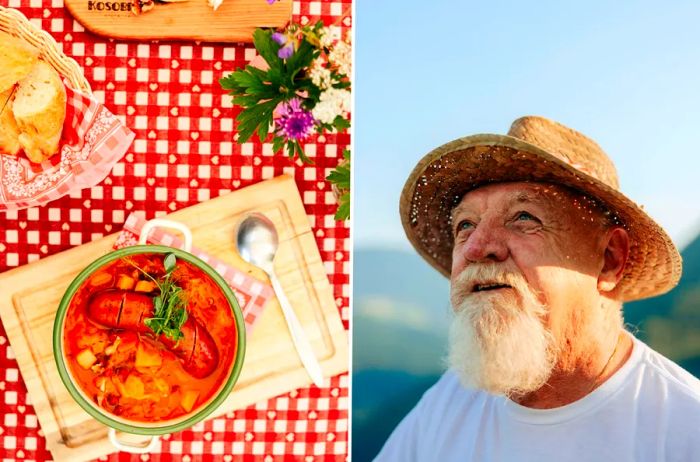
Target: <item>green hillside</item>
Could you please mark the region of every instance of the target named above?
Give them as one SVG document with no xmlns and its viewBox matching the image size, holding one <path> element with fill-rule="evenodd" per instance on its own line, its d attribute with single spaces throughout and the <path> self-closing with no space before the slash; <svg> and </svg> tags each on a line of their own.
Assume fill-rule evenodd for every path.
<svg viewBox="0 0 700 462">
<path fill-rule="evenodd" d="M 625 304 L 624 311 L 626 320 L 630 329 L 653 348 L 681 365 L 697 377 L 700 377 L 700 235 L 681 252 L 683 259 L 683 274 L 677 287 L 667 294 L 654 298 Z"/>
</svg>

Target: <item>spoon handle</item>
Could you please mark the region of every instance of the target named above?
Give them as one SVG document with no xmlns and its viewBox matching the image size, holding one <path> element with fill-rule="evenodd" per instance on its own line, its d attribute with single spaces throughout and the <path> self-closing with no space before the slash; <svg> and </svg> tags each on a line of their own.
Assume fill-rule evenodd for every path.
<svg viewBox="0 0 700 462">
<path fill-rule="evenodd" d="M 290 331 L 293 342 L 296 348 L 302 363 L 306 369 L 314 384 L 319 387 L 323 387 L 323 374 L 319 363 L 314 353 L 310 343 L 294 311 L 285 294 L 283 289 L 273 271 L 269 273 L 273 289 L 280 305 Z"/>
</svg>

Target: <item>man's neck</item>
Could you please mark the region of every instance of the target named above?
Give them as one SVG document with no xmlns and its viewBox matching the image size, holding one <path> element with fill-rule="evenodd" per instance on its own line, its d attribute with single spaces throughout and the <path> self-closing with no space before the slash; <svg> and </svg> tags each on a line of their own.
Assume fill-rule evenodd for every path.
<svg viewBox="0 0 700 462">
<path fill-rule="evenodd" d="M 574 358 L 567 358 L 568 367 L 562 367 L 560 362 L 555 368 L 550 378 L 544 386 L 533 392 L 524 395 L 511 397 L 512 400 L 523 406 L 539 409 L 548 409 L 567 405 L 584 397 L 597 388 L 621 368 L 628 359 L 633 349 L 633 342 L 631 336 L 621 329 L 605 347 L 600 347 L 594 350 L 591 354 Z"/>
</svg>

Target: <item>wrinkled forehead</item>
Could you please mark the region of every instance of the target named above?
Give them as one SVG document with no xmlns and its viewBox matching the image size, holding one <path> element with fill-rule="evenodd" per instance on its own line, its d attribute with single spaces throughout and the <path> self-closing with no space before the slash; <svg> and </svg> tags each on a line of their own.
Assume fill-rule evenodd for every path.
<svg viewBox="0 0 700 462">
<path fill-rule="evenodd" d="M 549 209 L 560 214 L 588 215 L 593 214 L 603 216 L 610 215 L 606 208 L 597 200 L 576 190 L 559 184 L 534 182 L 504 182 L 483 185 L 473 189 L 464 194 L 451 211 L 451 220 L 457 214 L 463 212 L 483 212 L 496 207 L 505 207 L 518 204 L 532 204 Z"/>
</svg>

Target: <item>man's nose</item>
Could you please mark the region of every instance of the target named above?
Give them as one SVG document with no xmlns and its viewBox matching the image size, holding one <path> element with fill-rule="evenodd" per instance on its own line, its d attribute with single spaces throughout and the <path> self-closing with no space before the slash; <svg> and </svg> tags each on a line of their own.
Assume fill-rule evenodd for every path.
<svg viewBox="0 0 700 462">
<path fill-rule="evenodd" d="M 463 250 L 465 258 L 471 262 L 494 261 L 505 261 L 508 255 L 508 249 L 506 241 L 506 237 L 503 229 L 483 222 L 477 225 L 475 229 L 464 244 Z"/>
</svg>

